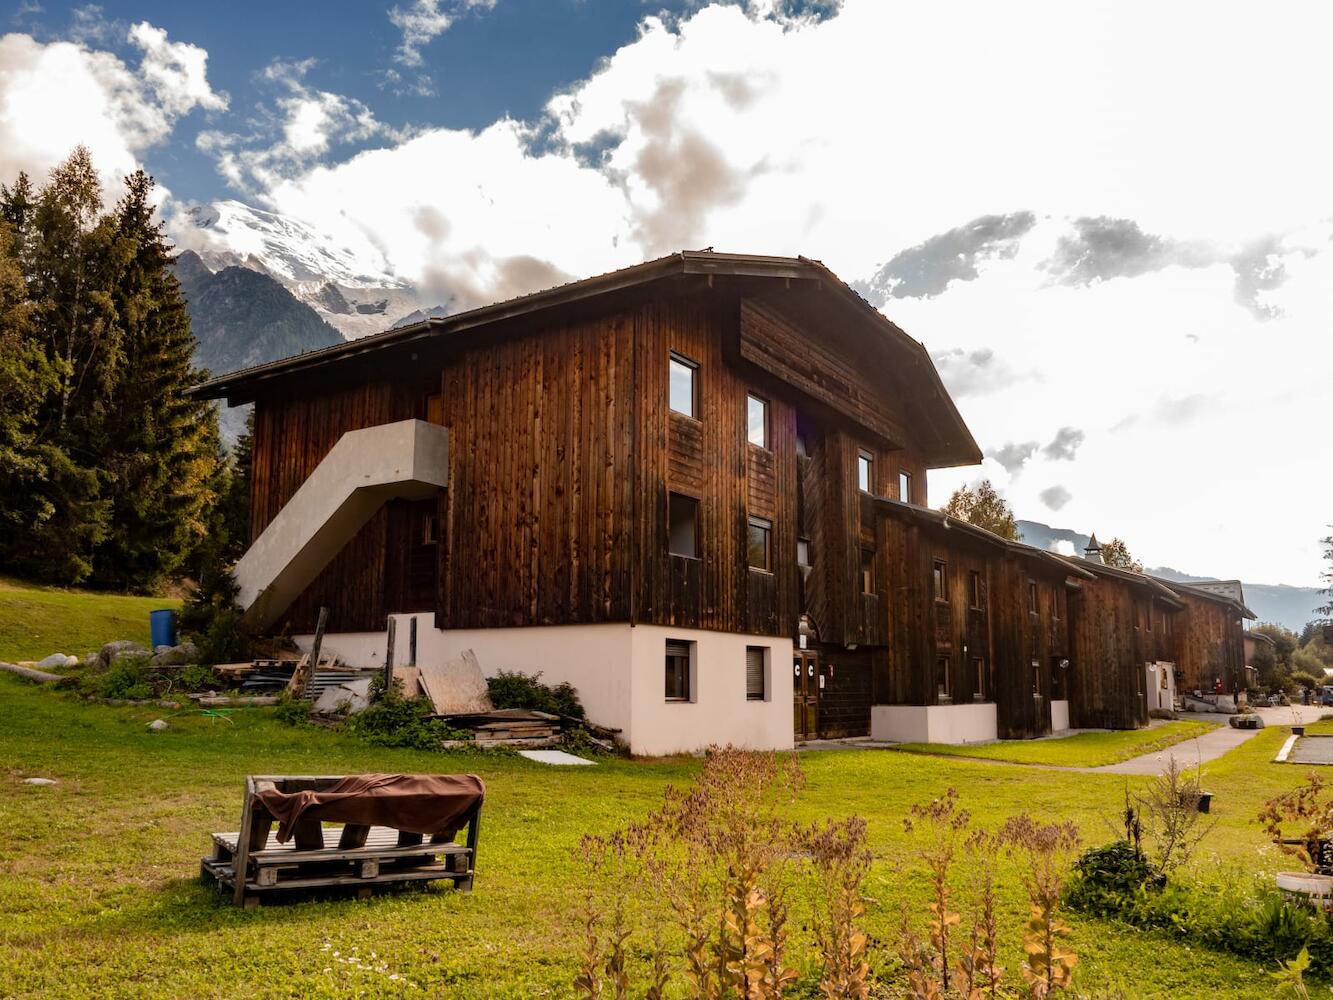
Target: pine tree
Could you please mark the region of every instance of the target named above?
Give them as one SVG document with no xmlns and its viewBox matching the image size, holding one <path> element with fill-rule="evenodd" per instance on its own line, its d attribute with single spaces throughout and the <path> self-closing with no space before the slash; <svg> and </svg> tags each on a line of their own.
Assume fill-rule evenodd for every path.
<svg viewBox="0 0 1333 1000">
<path fill-rule="evenodd" d="M 95 552 L 93 580 L 101 585 L 140 590 L 151 588 L 180 569 L 207 532 L 209 511 L 214 504 L 219 443 L 216 413 L 211 404 L 186 395 L 203 377 L 191 362 L 195 346 L 185 302 L 171 267 L 173 257 L 151 202 L 153 180 L 141 170 L 127 179 L 127 191 L 112 214 L 113 256 L 119 267 L 111 292 L 120 368 L 106 392 L 98 424 L 100 464 L 111 513 L 109 532 Z"/>
</svg>

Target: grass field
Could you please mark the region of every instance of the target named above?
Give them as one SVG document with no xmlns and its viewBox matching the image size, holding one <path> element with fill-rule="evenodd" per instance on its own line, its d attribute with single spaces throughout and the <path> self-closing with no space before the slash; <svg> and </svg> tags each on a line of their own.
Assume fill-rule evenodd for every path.
<svg viewBox="0 0 1333 1000">
<path fill-rule="evenodd" d="M 179 608 L 180 600 L 157 597 L 139 597 L 39 586 L 0 577 L 0 661 L 38 660 L 56 651 L 80 656 L 114 639 L 126 639 L 149 644 L 149 612 L 160 608 Z"/>
<path fill-rule="evenodd" d="M 1147 753 L 1155 752 L 1201 735 L 1217 727 L 1214 723 L 1195 721 L 1168 722 L 1144 730 L 1085 733 L 1060 738 L 963 745 L 931 744 L 899 744 L 893 749 L 909 752 L 1026 764 L 1073 767 L 1093 767 L 1116 763 Z"/>
<path fill-rule="evenodd" d="M 228 724 L 193 713 L 90 705 L 0 674 L 0 984 L 0 993 L 20 997 L 315 997 L 423 995 L 454 998 L 571 997 L 582 901 L 574 852 L 583 833 L 603 833 L 655 806 L 666 783 L 687 781 L 699 765 L 694 759 L 601 762 L 597 767 L 556 770 L 510 756 L 456 756 L 372 748 L 328 730 L 284 728 L 265 710 L 239 710 Z M 327 773 L 366 771 L 475 770 L 489 784 L 475 892 L 468 896 L 441 889 L 350 901 L 312 901 L 237 911 L 195 879 L 211 831 L 237 828 L 242 776 L 249 772 Z M 1090 844 L 1110 839 L 1105 827 L 1131 778 L 1022 768 L 943 757 L 878 751 L 819 751 L 800 755 L 808 781 L 792 810 L 800 821 L 858 813 L 866 818 L 876 859 L 868 887 L 875 901 L 866 920 L 876 939 L 893 941 L 901 899 L 920 913 L 924 888 L 901 823 L 906 807 L 954 786 L 978 823 L 991 826 L 1018 812 L 1077 821 Z M 1233 957 L 1184 947 L 1168 937 L 1075 917 L 1073 944 L 1081 958 L 1078 975 L 1088 989 L 1121 984 L 1127 998 L 1273 997 L 1266 969 Z M 1274 727 L 1205 769 L 1218 825 L 1198 862 L 1199 878 L 1280 866 L 1253 819 L 1260 800 L 1301 780 L 1302 769 L 1269 763 L 1286 732 Z M 1009 919 L 1005 963 L 1017 978 L 1017 926 L 1027 912 L 1005 862 L 1003 907 Z M 798 956 L 809 954 L 806 904 L 798 898 L 791 922 Z M 353 947 L 387 966 L 384 974 L 345 961 Z M 43 788 L 20 783 L 25 776 L 54 776 L 60 784 Z M 971 873 L 958 871 L 959 900 L 970 899 Z M 164 713 L 172 727 L 151 735 L 144 724 Z M 804 985 L 812 985 L 814 970 L 803 966 Z"/>
</svg>

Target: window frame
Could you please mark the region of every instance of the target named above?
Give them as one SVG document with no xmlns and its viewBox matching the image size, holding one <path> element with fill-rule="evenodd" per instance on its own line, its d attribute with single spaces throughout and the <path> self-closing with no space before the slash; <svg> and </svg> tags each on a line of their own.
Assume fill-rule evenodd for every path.
<svg viewBox="0 0 1333 1000">
<path fill-rule="evenodd" d="M 877 595 L 875 565 L 876 550 L 872 547 L 862 546 L 860 550 L 861 556 L 860 574 L 861 578 L 861 594 L 866 595 Z"/>
<path fill-rule="evenodd" d="M 1029 578 L 1027 582 L 1028 586 L 1028 611 L 1031 616 L 1039 616 L 1040 611 L 1039 604 L 1039 597 L 1036 579 Z"/>
<path fill-rule="evenodd" d="M 749 444 L 767 451 L 771 450 L 769 445 L 770 433 L 770 405 L 768 399 L 753 391 L 747 391 L 746 418 L 746 439 Z M 760 429 L 761 441 L 755 441 L 752 435 L 753 431 L 751 424 L 751 408 L 755 403 L 762 409 L 762 425 Z"/>
<path fill-rule="evenodd" d="M 984 656 L 973 656 L 972 660 L 973 670 L 973 702 L 984 702 L 986 698 L 986 660 Z"/>
<path fill-rule="evenodd" d="M 773 524 L 770 519 L 751 515 L 747 518 L 747 526 L 746 556 L 748 568 L 752 570 L 769 573 L 773 571 L 772 547 L 773 529 Z M 764 550 L 762 565 L 757 565 L 752 561 L 751 534 L 755 529 L 762 530 Z"/>
<path fill-rule="evenodd" d="M 668 555 L 679 558 L 694 559 L 701 559 L 702 547 L 700 536 L 700 516 L 701 502 L 699 498 L 681 492 L 669 490 L 667 498 L 667 533 Z M 692 505 L 693 513 L 693 530 L 694 552 L 690 554 L 675 551 L 672 547 L 674 539 L 672 508 L 674 499 L 686 501 Z"/>
<path fill-rule="evenodd" d="M 859 448 L 857 459 L 857 477 L 858 491 L 871 495 L 875 495 L 874 470 L 875 460 L 873 453 L 864 448 Z"/>
<path fill-rule="evenodd" d="M 700 363 L 672 349 L 669 353 L 668 372 L 668 405 L 670 412 L 696 420 L 700 420 L 700 405 L 701 395 L 700 388 L 701 368 Z M 690 408 L 689 412 L 678 409 L 674 404 L 671 382 L 672 367 L 677 364 L 690 372 Z"/>
<path fill-rule="evenodd" d="M 952 655 L 947 653 L 936 653 L 937 670 L 936 687 L 936 704 L 953 705 L 952 684 Z"/>
<path fill-rule="evenodd" d="M 683 640 L 667 638 L 664 642 L 664 701 L 669 704 L 693 703 L 695 690 L 694 677 L 697 643 L 692 640 Z M 682 688 L 684 692 L 680 695 L 670 695 L 672 660 L 678 661 L 683 660 Z M 686 646 L 685 653 L 672 652 L 672 644 Z"/>
<path fill-rule="evenodd" d="M 811 539 L 807 536 L 798 536 L 797 540 L 796 557 L 796 561 L 798 568 L 809 568 L 813 565 L 811 553 L 812 545 Z"/>
<path fill-rule="evenodd" d="M 982 574 L 976 570 L 971 570 L 969 580 L 969 605 L 971 610 L 980 611 L 985 611 L 984 600 L 982 593 Z"/>
<path fill-rule="evenodd" d="M 900 469 L 898 486 L 899 494 L 899 500 L 910 504 L 914 502 L 912 497 L 913 491 L 913 476 L 911 472 Z"/>
<path fill-rule="evenodd" d="M 932 588 L 934 602 L 940 604 L 948 604 L 948 565 L 946 560 L 934 559 L 932 569 Z"/>
<path fill-rule="evenodd" d="M 747 645 L 745 663 L 746 679 L 746 702 L 766 702 L 771 700 L 771 685 L 770 680 L 772 653 L 771 647 Z M 759 678 L 761 686 L 759 693 L 755 694 L 750 686 L 750 653 L 758 651 L 761 656 L 761 666 Z"/>
</svg>

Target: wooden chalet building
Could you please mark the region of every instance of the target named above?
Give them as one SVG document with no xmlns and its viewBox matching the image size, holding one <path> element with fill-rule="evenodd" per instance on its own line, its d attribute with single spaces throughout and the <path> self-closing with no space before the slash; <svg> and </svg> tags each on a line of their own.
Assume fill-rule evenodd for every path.
<svg viewBox="0 0 1333 1000">
<path fill-rule="evenodd" d="M 871 498 L 901 495 L 924 505 L 927 469 L 979 463 L 981 455 L 924 349 L 815 260 L 688 251 L 571 284 L 215 378 L 198 391 L 205 397 L 255 405 L 251 546 L 236 568 L 240 599 L 253 626 L 309 636 L 319 607 L 330 608 L 326 646 L 351 662 L 382 663 L 387 616 L 399 616 L 397 636 L 416 636 L 398 661 L 450 658 L 472 647 L 486 671 L 519 670 L 574 684 L 593 720 L 621 730 L 635 753 L 663 753 L 728 742 L 753 747 L 791 747 L 794 735 L 866 735 L 878 684 L 907 691 L 908 660 L 883 672 L 901 568 L 888 527 Z M 957 649 L 958 689 L 971 668 Z"/>
<path fill-rule="evenodd" d="M 389 617 L 395 618 L 396 664 L 444 662 L 472 648 L 487 673 L 515 670 L 573 684 L 593 721 L 619 730 L 635 754 L 660 754 L 718 744 L 785 749 L 796 739 L 848 736 L 946 742 L 1032 737 L 1074 726 L 1141 726 L 1165 670 L 1183 689 L 1235 683 L 1244 664 L 1237 594 L 1172 584 L 1011 542 L 927 508 L 926 470 L 980 463 L 981 454 L 924 349 L 815 260 L 685 251 L 618 271 L 211 379 L 197 394 L 255 406 L 250 547 L 235 569 L 249 625 L 310 641 L 319 608 L 330 609 L 323 647 L 355 665 L 383 665 Z"/>
<path fill-rule="evenodd" d="M 1176 688 L 1182 694 L 1234 696 L 1246 687 L 1245 620 L 1255 620 L 1256 615 L 1246 606 L 1241 581 L 1204 581 L 1188 584 L 1158 579 L 1175 594 L 1184 611 L 1175 641 Z"/>
</svg>

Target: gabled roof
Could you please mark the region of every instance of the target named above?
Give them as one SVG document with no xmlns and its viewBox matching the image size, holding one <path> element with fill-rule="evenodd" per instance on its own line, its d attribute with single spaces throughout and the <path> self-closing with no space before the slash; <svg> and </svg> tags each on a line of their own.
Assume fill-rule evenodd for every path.
<svg viewBox="0 0 1333 1000">
<path fill-rule="evenodd" d="M 1004 538 L 986 529 L 938 510 L 887 497 L 873 497 L 873 503 L 887 510 L 946 531 L 956 531 L 976 541 L 1021 558 L 1028 558 L 1066 575 L 1071 575 L 1085 579 L 1094 579 L 1093 574 L 1079 567 L 1068 565 L 1064 558 L 1052 552 L 1025 543 Z"/>
<path fill-rule="evenodd" d="M 694 251 L 682 251 L 661 258 L 439 318 L 433 318 L 352 341 L 214 377 L 191 391 L 197 398 L 226 399 L 233 405 L 250 401 L 267 388 L 296 374 L 342 368 L 394 348 L 406 351 L 491 325 L 557 307 L 592 301 L 598 297 L 629 290 L 657 281 L 683 276 L 724 277 L 753 280 L 766 279 L 782 283 L 805 282 L 832 293 L 848 312 L 862 321 L 866 331 L 910 355 L 926 383 L 921 389 L 933 423 L 944 428 L 933 466 L 979 464 L 982 454 L 942 381 L 925 345 L 909 336 L 816 259 L 802 258 Z"/>
<path fill-rule="evenodd" d="M 1240 581 L 1205 581 L 1189 584 L 1153 578 L 1181 595 L 1208 600 L 1227 605 L 1235 610 L 1243 618 L 1256 621 L 1257 615 L 1246 606 L 1242 599 L 1238 598 L 1230 585 L 1240 588 Z M 1207 585 L 1217 583 L 1229 585 L 1221 589 L 1212 589 Z"/>
<path fill-rule="evenodd" d="M 1076 565 L 1088 571 L 1092 576 L 1120 580 L 1131 585 L 1140 587 L 1150 592 L 1155 599 L 1162 600 L 1177 608 L 1183 607 L 1177 594 L 1157 579 L 1141 573 L 1074 555 L 1065 555 L 1060 557 L 1071 565 Z"/>
</svg>

